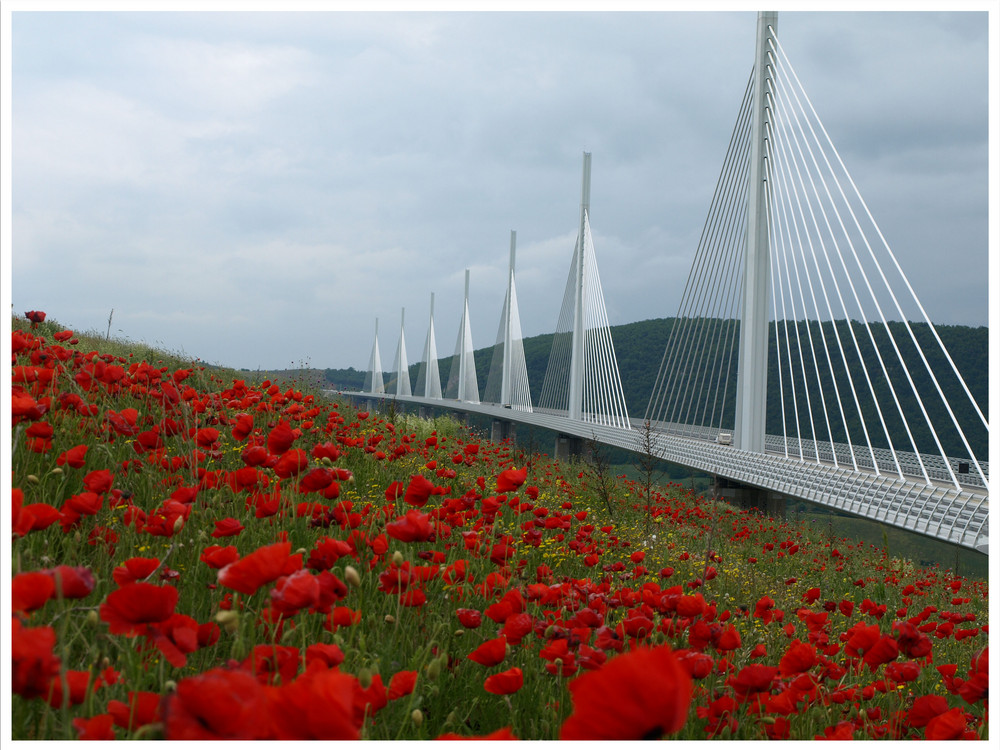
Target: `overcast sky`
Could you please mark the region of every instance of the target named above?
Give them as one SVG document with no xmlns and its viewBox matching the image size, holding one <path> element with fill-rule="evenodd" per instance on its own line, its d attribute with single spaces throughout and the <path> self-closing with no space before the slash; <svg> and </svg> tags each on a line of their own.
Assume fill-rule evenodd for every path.
<svg viewBox="0 0 1000 750">
<path fill-rule="evenodd" d="M 510 230 L 517 230 L 518 299 L 524 336 L 550 332 L 556 324 L 579 217 L 582 152 L 592 152 L 591 225 L 611 324 L 675 315 L 753 61 L 755 12 L 547 13 L 122 13 L 17 11 L 12 22 L 12 90 L 4 93 L 13 124 L 12 197 L 11 302 L 16 313 L 39 308 L 71 328 L 104 332 L 113 308 L 112 333 L 234 368 L 367 367 L 376 316 L 384 367 L 391 366 L 403 306 L 410 363 L 421 358 L 432 291 L 439 356 L 451 355 L 459 326 L 465 269 L 471 268 L 471 325 L 476 348 L 494 343 L 503 300 Z M 988 17 L 986 13 L 779 13 L 778 37 L 840 153 L 932 320 L 984 326 L 988 321 Z"/>
</svg>

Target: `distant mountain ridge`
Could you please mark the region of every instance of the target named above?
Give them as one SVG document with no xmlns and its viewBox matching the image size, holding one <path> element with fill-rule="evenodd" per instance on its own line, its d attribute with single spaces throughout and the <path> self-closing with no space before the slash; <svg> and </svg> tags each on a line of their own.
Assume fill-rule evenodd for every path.
<svg viewBox="0 0 1000 750">
<path fill-rule="evenodd" d="M 659 318 L 610 327 L 628 410 L 631 418 L 642 418 L 645 414 L 675 318 Z M 942 325 L 934 327 L 983 413 L 988 415 L 989 361 L 988 328 L 956 325 Z M 554 335 L 544 334 L 522 340 L 533 403 L 538 403 Z M 908 343 L 900 349 L 909 372 L 920 393 L 931 392 L 933 386 L 901 323 L 890 322 L 894 337 Z M 348 368 L 325 370 L 327 386 L 339 390 L 362 390 L 366 372 Z M 956 382 L 942 382 L 942 388 L 962 423 L 972 410 L 965 399 L 955 398 L 960 389 Z M 477 378 L 481 391 L 486 386 L 494 346 L 475 350 Z M 975 454 L 983 460 L 988 459 L 988 435 L 984 428 L 967 435 Z M 922 323 L 910 323 L 916 338 L 926 353 L 936 350 L 929 327 Z M 781 416 L 775 393 L 769 400 L 767 432 L 782 434 Z M 937 452 L 925 424 L 911 426 L 920 451 Z M 949 455 L 961 457 L 967 453 L 957 436 L 942 436 L 942 444 Z M 776 345 L 773 334 L 770 338 L 771 352 L 768 383 L 776 389 L 778 380 Z M 810 333 L 817 342 L 820 326 L 814 321 L 799 321 L 799 334 L 804 341 Z M 925 398 L 929 415 L 934 423 L 947 416 L 943 406 Z M 902 425 L 887 419 L 894 444 L 900 445 L 906 440 Z M 442 383 L 447 383 L 453 356 L 438 359 Z M 873 328 L 879 351 L 890 351 L 884 329 Z M 916 400 L 910 395 L 908 400 L 900 396 L 904 411 L 916 414 Z M 394 389 L 395 373 L 383 373 L 387 392 Z M 942 355 L 927 355 L 932 368 L 946 363 Z M 420 362 L 409 366 L 411 384 L 416 384 Z M 834 392 L 830 381 L 823 385 L 827 397 Z M 846 330 L 847 321 L 836 322 L 839 331 Z M 849 360 L 847 366 L 855 372 L 858 362 Z M 882 400 L 885 388 L 875 384 Z M 735 399 L 735 388 L 731 388 L 729 399 Z M 829 332 L 832 324 L 827 322 L 822 325 Z M 788 335 L 794 343 L 797 337 L 794 332 Z M 892 353 L 896 371 L 900 365 Z M 873 444 L 879 445 L 878 436 L 873 436 Z"/>
</svg>

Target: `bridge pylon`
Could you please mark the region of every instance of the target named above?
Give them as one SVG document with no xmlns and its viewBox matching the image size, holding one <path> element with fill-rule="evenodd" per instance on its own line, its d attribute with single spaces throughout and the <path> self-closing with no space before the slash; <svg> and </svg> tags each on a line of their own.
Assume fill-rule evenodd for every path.
<svg viewBox="0 0 1000 750">
<path fill-rule="evenodd" d="M 589 215 L 590 195 L 591 154 L 584 151 L 580 217 L 577 240 L 539 402 L 539 408 L 568 412 L 569 419 L 631 429 L 599 276 Z"/>
<path fill-rule="evenodd" d="M 434 293 L 430 295 L 430 311 L 427 337 L 425 343 L 422 361 L 418 375 L 416 390 L 418 394 L 428 398 L 440 399 L 442 394 L 434 328 Z"/>
<path fill-rule="evenodd" d="M 736 446 L 745 450 L 764 452 L 768 351 L 768 326 L 770 302 L 770 269 L 767 200 L 767 143 L 768 123 L 771 113 L 767 103 L 768 92 L 773 88 L 773 70 L 767 58 L 769 40 L 773 39 L 777 26 L 777 12 L 759 12 L 757 22 L 756 56 L 752 107 L 750 169 L 747 220 L 747 248 L 744 256 L 742 313 L 741 317 L 734 441 Z"/>
<path fill-rule="evenodd" d="M 405 337 L 404 333 L 405 323 L 405 308 L 402 307 L 399 343 L 397 349 L 393 368 L 396 374 L 396 395 L 400 395 L 407 396 L 412 395 L 405 344 Z"/>
<path fill-rule="evenodd" d="M 364 385 L 364 391 L 368 393 L 378 393 L 380 394 L 385 392 L 383 374 L 378 342 L 378 318 L 375 319 L 375 333 L 374 342 L 370 358 L 369 366 Z"/>
<path fill-rule="evenodd" d="M 465 270 L 465 290 L 462 319 L 460 325 L 456 347 L 455 355 L 452 360 L 448 384 L 446 391 L 446 398 L 478 404 L 480 401 L 469 313 L 470 269 Z"/>
</svg>

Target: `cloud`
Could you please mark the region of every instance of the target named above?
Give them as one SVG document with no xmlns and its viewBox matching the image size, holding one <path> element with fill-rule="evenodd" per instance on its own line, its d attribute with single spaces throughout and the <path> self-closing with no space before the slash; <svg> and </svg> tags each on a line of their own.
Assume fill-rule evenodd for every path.
<svg viewBox="0 0 1000 750">
<path fill-rule="evenodd" d="M 517 280 L 523 334 L 550 333 L 558 315 L 579 217 L 581 151 L 592 151 L 591 221 L 611 323 L 675 315 L 752 64 L 754 13 L 82 13 L 16 13 L 13 26 L 13 299 L 16 309 L 42 309 L 66 324 L 103 330 L 110 308 L 123 333 L 236 367 L 272 367 L 307 358 L 318 367 L 366 366 L 375 318 L 380 318 L 384 356 L 395 350 L 400 309 L 405 307 L 411 358 L 419 356 L 432 291 L 440 354 L 449 355 L 459 327 L 465 268 L 472 269 L 470 310 L 476 347 L 492 344 L 504 297 L 510 229 L 518 231 Z M 986 321 L 987 43 L 984 14 L 781 13 L 778 36 L 853 176 L 932 317 L 945 323 Z M 954 254 L 954 275 L 940 270 L 943 248 Z"/>
</svg>

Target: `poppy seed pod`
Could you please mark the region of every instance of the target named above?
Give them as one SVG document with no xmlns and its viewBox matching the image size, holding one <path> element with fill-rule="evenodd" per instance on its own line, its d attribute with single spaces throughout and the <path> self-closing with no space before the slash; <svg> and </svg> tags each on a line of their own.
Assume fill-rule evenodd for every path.
<svg viewBox="0 0 1000 750">
<path fill-rule="evenodd" d="M 231 610 L 220 610 L 215 616 L 215 620 L 228 634 L 232 635 L 238 629 L 239 623 L 239 616 L 238 612 Z"/>
<path fill-rule="evenodd" d="M 344 578 L 346 582 L 356 587 L 360 587 L 361 581 L 358 571 L 353 566 L 346 566 L 344 572 Z"/>
</svg>

